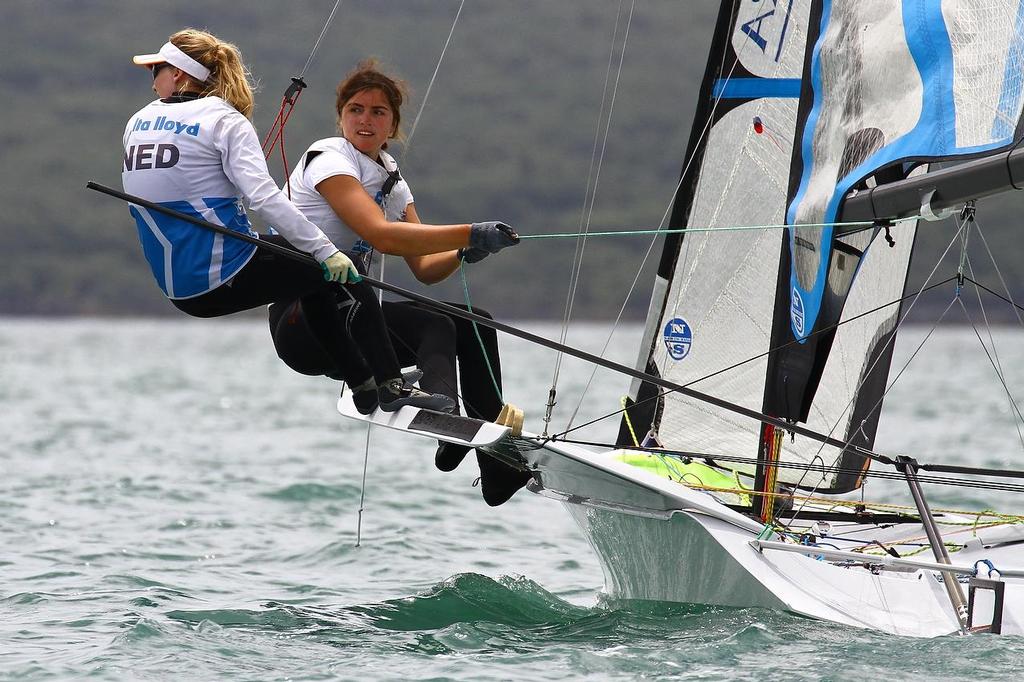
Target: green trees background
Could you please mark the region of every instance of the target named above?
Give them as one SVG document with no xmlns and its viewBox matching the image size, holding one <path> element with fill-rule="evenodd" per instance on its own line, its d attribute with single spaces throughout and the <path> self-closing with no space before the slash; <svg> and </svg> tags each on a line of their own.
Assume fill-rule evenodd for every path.
<svg viewBox="0 0 1024 682">
<path fill-rule="evenodd" d="M 577 231 L 584 217 L 588 174 L 598 179 L 590 222 L 592 229 L 657 228 L 666 211 L 679 175 L 718 0 L 641 0 L 635 4 L 623 57 L 622 46 L 630 3 L 607 0 L 560 2 L 537 0 L 471 0 L 465 5 L 409 146 L 395 149 L 423 220 L 442 223 L 502 219 L 526 234 Z M 6 56 L 0 63 L 4 99 L 0 127 L 0 200 L 4 209 L 0 230 L 0 314 L 176 314 L 157 289 L 140 254 L 134 226 L 123 204 L 85 189 L 88 179 L 120 187 L 121 137 L 126 118 L 152 98 L 148 73 L 130 63 L 131 54 L 156 51 L 170 33 L 186 25 L 205 28 L 239 45 L 259 84 L 256 129 L 268 131 L 290 77 L 299 74 L 334 2 L 327 0 L 245 3 L 216 0 L 191 4 L 100 0 L 6 0 L 0 26 Z M 410 133 L 460 3 L 456 0 L 344 0 L 304 77 L 309 85 L 287 127 L 288 159 L 293 164 L 310 141 L 333 134 L 334 85 L 359 59 L 373 55 L 408 81 L 414 94 L 402 113 L 405 132 Z M 561 317 L 576 240 L 533 240 L 485 261 L 468 272 L 474 303 L 508 318 Z M 650 245 L 650 236 L 595 239 L 588 242 L 574 314 L 589 319 L 613 319 Z M 1008 283 L 1020 282 L 1019 245 L 1015 235 L 1016 196 L 982 203 L 978 215 Z M 922 282 L 952 234 L 950 225 L 924 229 L 913 276 Z M 661 243 L 657 241 L 626 311 L 632 317 L 642 317 Z M 457 277 L 431 291 L 442 298 L 462 300 L 462 288 Z M 390 259 L 387 277 L 414 287 L 401 261 Z M 596 139 L 600 151 L 606 126 L 608 135 L 600 168 L 590 166 Z M 285 176 L 276 154 L 270 165 L 279 181 Z"/>
</svg>

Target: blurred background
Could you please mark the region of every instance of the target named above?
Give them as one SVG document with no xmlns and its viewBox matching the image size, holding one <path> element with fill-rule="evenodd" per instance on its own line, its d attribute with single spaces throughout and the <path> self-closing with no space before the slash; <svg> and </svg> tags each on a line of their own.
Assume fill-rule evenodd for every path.
<svg viewBox="0 0 1024 682">
<path fill-rule="evenodd" d="M 503 219 L 524 234 L 577 231 L 588 216 L 591 230 L 657 228 L 668 209 L 680 173 L 718 0 L 647 0 L 634 5 L 614 0 L 570 2 L 476 0 L 464 6 L 409 148 L 393 146 L 424 221 L 440 223 Z M 132 54 L 156 51 L 171 32 L 188 25 L 207 29 L 239 46 L 259 85 L 255 123 L 261 135 L 270 128 L 290 78 L 302 70 L 334 4 L 329 0 L 298 0 L 286 3 L 243 3 L 215 0 L 193 5 L 115 0 L 6 0 L 0 34 L 7 58 L 0 60 L 3 112 L 0 121 L 0 255 L 0 315 L 180 315 L 161 296 L 142 258 L 133 224 L 123 203 L 84 189 L 89 180 L 120 188 L 121 138 L 127 118 L 153 98 L 149 74 L 130 63 Z M 411 129 L 459 8 L 459 0 L 344 0 L 303 76 L 308 84 L 286 129 L 288 160 L 292 166 L 311 141 L 334 134 L 334 87 L 359 59 L 374 55 L 409 84 L 413 94 L 402 115 L 406 133 Z M 528 242 L 469 270 L 473 302 L 505 318 L 561 318 L 576 239 L 547 239 Z M 661 239 L 643 266 L 651 236 L 592 238 L 587 245 L 573 317 L 600 321 L 613 319 L 639 267 L 643 275 L 626 308 L 629 319 L 643 318 Z M 1012 289 L 1020 279 L 1016 195 L 981 203 L 978 219 Z M 922 282 L 953 235 L 951 221 L 922 229 L 912 282 Z M 440 298 L 461 300 L 461 286 L 457 277 L 431 291 Z M 386 278 L 415 287 L 403 263 L 391 259 Z M 592 213 L 585 201 L 588 175 L 598 178 Z M 1002 290 L 990 267 L 977 263 L 989 286 Z M 269 164 L 279 182 L 285 178 L 277 151 Z M 937 293 L 937 306 L 947 303 L 950 291 Z M 596 142 L 601 167 L 592 167 Z"/>
</svg>

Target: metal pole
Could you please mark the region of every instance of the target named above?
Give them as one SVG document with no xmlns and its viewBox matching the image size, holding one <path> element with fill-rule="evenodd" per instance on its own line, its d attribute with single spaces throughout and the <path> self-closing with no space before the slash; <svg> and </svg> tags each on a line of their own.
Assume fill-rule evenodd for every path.
<svg viewBox="0 0 1024 682">
<path fill-rule="evenodd" d="M 1011 149 L 904 180 L 884 184 L 865 190 L 853 190 L 845 197 L 836 220 L 840 222 L 890 220 L 920 215 L 924 202 L 935 212 L 958 207 L 970 200 L 982 198 L 1007 191 L 1020 189 L 1024 182 L 1024 147 L 1015 146 Z"/>
<path fill-rule="evenodd" d="M 921 489 L 920 484 L 916 476 L 917 463 L 913 458 L 904 456 L 897 456 L 897 468 L 904 473 L 919 513 L 925 531 L 937 562 L 941 564 L 951 565 L 951 561 L 940 532 Z M 960 624 L 961 633 L 967 633 L 967 610 L 965 598 L 955 574 L 950 571 L 941 571 L 943 578 L 943 583 Z"/>
<path fill-rule="evenodd" d="M 849 451 L 878 462 L 894 464 L 889 457 L 782 419 L 773 417 L 667 380 L 554 341 L 498 321 L 444 303 L 386 282 L 364 275 L 361 279 L 371 286 L 423 304 L 435 310 L 471 321 L 585 361 L 655 385 L 717 407 L 788 431 L 837 448 Z M 316 260 L 308 254 L 252 237 L 138 197 L 89 181 L 86 188 L 183 220 L 202 228 L 253 244 L 258 247 L 315 267 L 320 267 Z"/>
</svg>

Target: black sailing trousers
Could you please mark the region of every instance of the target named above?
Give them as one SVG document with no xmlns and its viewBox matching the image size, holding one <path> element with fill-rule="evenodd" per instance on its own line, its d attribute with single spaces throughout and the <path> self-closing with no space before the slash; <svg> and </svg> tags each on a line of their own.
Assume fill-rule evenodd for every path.
<svg viewBox="0 0 1024 682">
<path fill-rule="evenodd" d="M 489 421 L 497 417 L 503 405 L 499 392 L 501 385 L 501 371 L 496 331 L 478 324 L 479 339 L 471 321 L 439 312 L 419 303 L 384 301 L 380 306 L 400 367 L 416 365 L 424 372 L 419 386 L 427 392 L 444 394 L 458 402 L 459 392 L 456 370 L 461 381 L 461 397 L 468 416 Z M 324 307 L 325 292 L 316 292 L 292 301 L 282 301 L 271 306 L 269 312 L 270 328 L 278 354 L 293 370 L 310 375 L 326 375 L 356 387 L 372 376 L 359 346 L 339 355 L 326 353 L 326 344 L 315 323 L 316 311 Z M 474 307 L 473 312 L 490 318 L 486 311 Z M 465 310 L 466 306 L 448 303 Z"/>
<path fill-rule="evenodd" d="M 261 249 L 243 269 L 228 282 L 207 293 L 188 299 L 172 299 L 172 303 L 180 310 L 192 316 L 204 318 L 218 317 L 270 304 L 276 301 L 310 297 L 310 307 L 306 311 L 308 324 L 324 342 L 323 351 L 341 366 L 349 362 L 355 346 L 367 372 L 380 384 L 399 377 L 401 373 L 399 362 L 389 338 L 381 309 L 371 287 L 364 282 L 341 285 L 323 280 L 323 273 L 304 263 Z M 261 240 L 291 248 L 290 244 L 280 235 L 260 235 Z"/>
</svg>

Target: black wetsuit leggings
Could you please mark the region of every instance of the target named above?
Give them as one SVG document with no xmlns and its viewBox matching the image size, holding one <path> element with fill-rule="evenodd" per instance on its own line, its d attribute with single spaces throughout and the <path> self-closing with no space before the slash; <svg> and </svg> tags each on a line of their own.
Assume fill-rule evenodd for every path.
<svg viewBox="0 0 1024 682">
<path fill-rule="evenodd" d="M 404 366 L 415 364 L 424 372 L 420 385 L 423 390 L 434 393 L 442 393 L 458 401 L 456 389 L 456 360 L 461 381 L 461 395 L 468 416 L 489 421 L 495 420 L 504 404 L 497 390 L 501 387 L 501 373 L 496 331 L 478 324 L 479 340 L 471 321 L 442 313 L 415 302 L 383 302 L 382 307 L 385 320 L 400 363 Z M 489 318 L 489 313 L 474 307 L 473 312 Z M 467 306 L 448 303 L 465 310 Z"/>
<path fill-rule="evenodd" d="M 457 401 L 460 393 L 468 416 L 490 421 L 497 417 L 503 404 L 496 386 L 501 388 L 501 372 L 496 332 L 492 329 L 478 324 L 479 340 L 470 321 L 442 313 L 418 303 L 384 301 L 381 306 L 391 341 L 401 367 L 416 365 L 424 372 L 419 386 L 425 391 L 447 395 Z M 351 386 L 357 386 L 371 376 L 359 352 L 344 353 L 342 358 L 326 357 L 322 351 L 323 339 L 310 323 L 308 332 L 302 325 L 303 320 L 310 321 L 310 311 L 323 307 L 322 292 L 298 300 L 276 303 L 270 307 L 269 322 L 275 345 L 281 358 L 295 370 L 307 374 L 320 374 L 344 381 Z M 486 311 L 474 307 L 473 312 L 490 318 Z M 461 392 L 456 381 L 456 362 L 461 382 Z M 467 306 L 449 304 L 463 309 Z"/>
<path fill-rule="evenodd" d="M 322 272 L 308 265 L 263 249 L 257 251 L 251 261 L 228 282 L 207 293 L 188 299 L 172 299 L 173 305 L 189 315 L 203 318 L 218 317 L 298 297 L 309 298 L 310 304 L 306 311 L 306 321 L 323 342 L 325 352 L 337 363 L 345 363 L 355 344 L 376 381 L 382 383 L 400 376 L 400 366 L 387 332 L 381 310 L 372 288 L 365 283 L 339 285 L 324 280 Z M 261 240 L 292 248 L 287 241 L 279 235 L 260 235 Z"/>
</svg>

